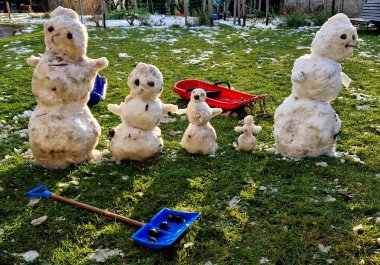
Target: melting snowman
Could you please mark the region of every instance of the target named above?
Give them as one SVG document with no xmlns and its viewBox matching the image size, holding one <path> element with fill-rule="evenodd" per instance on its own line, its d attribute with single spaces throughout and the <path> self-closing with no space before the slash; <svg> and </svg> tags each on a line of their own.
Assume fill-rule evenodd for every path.
<svg viewBox="0 0 380 265">
<path fill-rule="evenodd" d="M 131 90 L 129 94 L 120 105 L 112 104 L 108 104 L 108 110 L 121 117 L 122 123 L 115 128 L 113 137 L 110 144 L 110 148 L 113 157 L 118 163 L 122 160 L 136 160 L 141 161 L 152 157 L 161 152 L 163 148 L 163 141 L 161 135 L 161 131 L 158 125 L 164 115 L 177 112 L 178 108 L 176 105 L 168 104 L 163 104 L 159 98 L 163 90 L 163 75 L 156 66 L 140 62 L 128 77 L 128 85 Z"/>
<path fill-rule="evenodd" d="M 40 57 L 31 56 L 26 62 L 35 68 L 32 80 L 32 91 L 36 98 L 37 106 L 33 112 L 28 126 L 29 142 L 36 163 L 47 168 L 63 168 L 72 163 L 78 163 L 95 158 L 96 152 L 95 148 L 101 132 L 101 128 L 89 109 L 87 105 L 97 72 L 107 67 L 108 63 L 107 58 L 91 59 L 86 56 L 88 38 L 86 27 L 80 23 L 78 16 L 73 10 L 58 7 L 51 14 L 51 19 L 47 20 L 44 26 L 45 43 L 46 47 L 45 53 Z"/>
<path fill-rule="evenodd" d="M 192 154 L 214 154 L 217 149 L 217 141 L 216 143 L 217 136 L 215 130 L 212 126 L 209 121 L 214 117 L 218 115 L 223 111 L 219 108 L 210 108 L 205 101 L 206 97 L 206 92 L 202 89 L 194 89 L 191 95 L 191 99 L 186 109 L 182 109 L 177 112 L 178 115 L 186 114 L 189 121 L 190 122 L 185 132 L 181 141 L 182 147 Z"/>
<path fill-rule="evenodd" d="M 351 57 L 358 37 L 357 32 L 346 15 L 342 14 L 337 14 L 329 19 L 316 34 L 311 46 L 311 54 L 305 55 L 299 58 L 295 61 L 291 76 L 292 84 L 292 93 L 276 110 L 274 118 L 275 119 L 274 128 L 275 148 L 277 152 L 290 157 L 314 157 L 324 155 L 333 155 L 334 152 L 335 142 L 341 126 L 341 121 L 329 103 L 336 99 L 343 85 L 347 88 L 351 81 L 341 70 L 341 65 L 337 62 L 345 58 Z"/>
<path fill-rule="evenodd" d="M 256 139 L 253 135 L 253 133 L 260 133 L 262 129 L 262 127 L 261 126 L 257 126 L 254 124 L 254 120 L 252 115 L 249 115 L 244 118 L 244 125 L 235 127 L 234 130 L 237 132 L 244 132 L 238 137 L 238 141 L 237 145 L 234 141 L 233 145 L 235 148 L 241 151 L 247 152 L 251 152 L 256 149 Z"/>
</svg>

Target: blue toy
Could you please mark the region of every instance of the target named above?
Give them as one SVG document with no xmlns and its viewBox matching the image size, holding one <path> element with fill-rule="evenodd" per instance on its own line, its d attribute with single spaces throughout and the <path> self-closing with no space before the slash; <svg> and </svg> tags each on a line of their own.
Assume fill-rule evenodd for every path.
<svg viewBox="0 0 380 265">
<path fill-rule="evenodd" d="M 92 92 L 91 91 L 89 102 L 88 100 L 88 105 L 91 106 L 92 106 L 100 102 L 100 101 L 105 99 L 107 88 L 107 79 L 97 74 Z"/>
<path fill-rule="evenodd" d="M 50 198 L 81 207 L 93 212 L 109 217 L 116 220 L 134 225 L 141 228 L 130 237 L 135 240 L 139 244 L 152 249 L 160 249 L 170 245 L 176 241 L 199 216 L 201 212 L 182 212 L 164 208 L 152 218 L 150 222 L 146 224 L 114 213 L 73 200 L 55 194 L 49 191 L 46 186 L 40 186 L 26 193 L 28 196 L 34 198 Z"/>
</svg>

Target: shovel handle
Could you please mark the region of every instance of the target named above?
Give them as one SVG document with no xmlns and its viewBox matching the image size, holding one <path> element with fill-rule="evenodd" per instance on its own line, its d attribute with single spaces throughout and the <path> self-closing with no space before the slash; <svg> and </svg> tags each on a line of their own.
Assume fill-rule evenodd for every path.
<svg viewBox="0 0 380 265">
<path fill-rule="evenodd" d="M 139 227 L 141 227 L 145 225 L 144 223 L 116 214 L 87 204 L 70 199 L 51 193 L 50 196 L 51 199 L 61 201 L 66 203 L 69 204 L 81 207 L 89 211 L 97 213 L 113 219 Z"/>
</svg>

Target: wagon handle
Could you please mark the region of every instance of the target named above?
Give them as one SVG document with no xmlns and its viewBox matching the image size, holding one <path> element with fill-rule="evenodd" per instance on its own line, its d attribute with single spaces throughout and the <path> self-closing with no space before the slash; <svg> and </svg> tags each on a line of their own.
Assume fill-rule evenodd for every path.
<svg viewBox="0 0 380 265">
<path fill-rule="evenodd" d="M 230 90 L 231 88 L 230 83 L 226 81 L 220 81 L 222 82 L 217 82 L 213 84 L 216 86 L 222 84 L 226 84 Z"/>
</svg>

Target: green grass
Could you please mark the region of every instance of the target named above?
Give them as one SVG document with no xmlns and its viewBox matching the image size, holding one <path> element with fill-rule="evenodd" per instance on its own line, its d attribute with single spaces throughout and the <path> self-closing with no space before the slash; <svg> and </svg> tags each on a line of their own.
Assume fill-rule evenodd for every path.
<svg viewBox="0 0 380 265">
<path fill-rule="evenodd" d="M 379 156 L 379 132 L 375 130 L 380 124 L 379 115 L 380 41 L 377 35 L 359 31 L 361 39 L 360 48 L 352 59 L 346 59 L 342 64 L 344 72 L 354 80 L 350 90 L 343 89 L 339 98 L 332 103 L 342 122 L 342 132 L 338 139 L 338 150 L 358 156 L 365 164 L 356 163 L 350 157 L 337 158 L 323 157 L 298 161 L 283 160 L 281 156 L 261 150 L 251 154 L 239 153 L 231 145 L 239 135 L 232 130 L 239 120 L 229 117 L 218 116 L 211 121 L 218 134 L 219 149 L 215 156 L 190 156 L 180 146 L 181 135 L 173 137 L 168 133 L 172 130 L 185 130 L 188 123 L 178 118 L 176 123 L 161 124 L 165 145 L 164 153 L 154 161 L 143 163 L 127 161 L 118 165 L 110 161 L 72 166 L 64 170 L 48 170 L 38 167 L 14 152 L 14 148 L 28 150 L 27 138 L 22 138 L 15 132 L 27 128 L 28 118 L 20 118 L 17 123 L 12 117 L 34 108 L 36 104 L 31 91 L 31 79 L 33 71 L 25 62 L 26 57 L 44 52 L 42 28 L 33 33 L 0 40 L 0 92 L 1 102 L 0 116 L 3 123 L 0 133 L 8 132 L 9 136 L 0 136 L 0 157 L 13 156 L 0 164 L 0 241 L 0 264 L 23 263 L 22 257 L 12 255 L 35 249 L 40 255 L 34 264 L 95 264 L 87 257 L 98 248 L 121 249 L 125 257 L 117 256 L 107 259 L 107 264 L 206 264 L 209 260 L 213 264 L 258 264 L 262 257 L 267 257 L 271 264 L 326 264 L 328 259 L 334 259 L 334 264 L 358 264 L 363 258 L 367 264 L 380 264 L 380 248 L 375 239 L 380 236 L 380 226 L 375 224 L 375 218 L 380 216 L 380 179 L 374 176 L 380 173 Z M 162 101 L 185 106 L 171 90 L 172 85 L 181 79 L 194 78 L 211 82 L 228 80 L 237 90 L 257 94 L 268 93 L 268 112 L 272 114 L 291 91 L 290 74 L 294 60 L 309 51 L 295 48 L 310 45 L 315 30 L 242 31 L 221 26 L 219 30 L 197 29 L 96 29 L 89 31 L 88 56 L 92 58 L 107 57 L 111 65 L 100 73 L 107 77 L 109 82 L 107 100 L 92 108 L 92 112 L 102 126 L 102 134 L 98 149 L 107 149 L 108 131 L 120 123 L 120 119 L 107 111 L 107 103 L 120 103 L 128 92 L 127 76 L 138 62 L 153 63 L 163 72 L 165 85 Z M 54 193 L 71 198 L 79 197 L 80 201 L 146 222 L 164 207 L 187 211 L 202 211 L 201 217 L 174 247 L 160 251 L 152 251 L 136 245 L 130 238 L 136 229 L 74 207 L 46 199 L 31 207 L 26 206 L 29 201 L 25 192 L 41 184 L 48 186 Z M 273 146 L 273 118 L 259 116 L 254 119 L 264 130 L 256 136 L 261 146 Z M 193 54 L 197 59 L 203 51 L 214 51 L 201 65 L 185 64 Z M 48 215 L 47 221 L 39 227 L 32 227 L 30 221 L 43 215 Z M 347 202 L 335 192 L 345 188 L 355 198 Z M 352 93 L 364 93 L 376 99 L 369 101 L 357 101 Z M 365 232 L 359 236 L 352 233 L 352 226 L 364 224 Z M 228 207 L 228 201 L 237 196 L 242 200 L 234 208 Z M 322 253 L 318 248 L 319 244 L 332 247 L 328 253 Z M 170 50 L 186 48 L 188 52 L 175 54 Z M 34 51 L 17 54 L 21 46 Z M 316 162 L 327 161 L 328 167 L 318 167 Z M 173 46 L 160 40 L 177 39 Z M 357 110 L 356 105 L 369 105 L 369 109 Z M 118 53 L 127 53 L 132 58 L 119 58 Z M 325 202 L 329 194 L 337 201 Z M 184 243 L 193 242 L 193 246 L 184 249 Z M 71 180 L 78 180 L 78 185 L 70 184 Z M 244 52 L 249 48 L 253 50 L 249 53 Z M 65 217 L 63 222 L 56 217 Z M 276 58 L 274 62 L 265 58 Z M 217 43 L 210 45 L 206 40 Z"/>
</svg>

